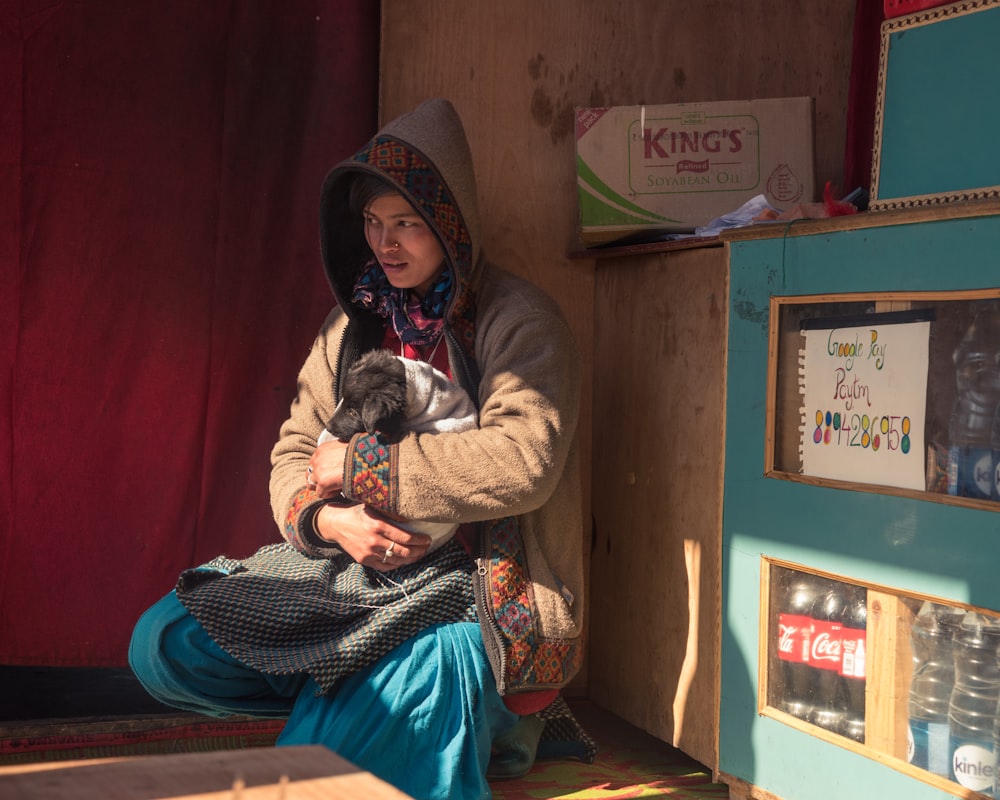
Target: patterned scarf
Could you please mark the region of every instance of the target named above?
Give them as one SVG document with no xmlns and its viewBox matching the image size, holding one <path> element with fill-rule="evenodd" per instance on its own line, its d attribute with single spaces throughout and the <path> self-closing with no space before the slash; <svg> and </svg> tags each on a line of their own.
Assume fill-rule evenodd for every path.
<svg viewBox="0 0 1000 800">
<path fill-rule="evenodd" d="M 352 301 L 363 308 L 373 311 L 383 318 L 389 319 L 396 333 L 404 344 L 426 346 L 439 338 L 444 322 L 444 314 L 452 288 L 451 270 L 447 267 L 422 299 L 407 289 L 396 288 L 389 282 L 377 261 L 373 259 L 368 263 L 354 287 Z"/>
</svg>

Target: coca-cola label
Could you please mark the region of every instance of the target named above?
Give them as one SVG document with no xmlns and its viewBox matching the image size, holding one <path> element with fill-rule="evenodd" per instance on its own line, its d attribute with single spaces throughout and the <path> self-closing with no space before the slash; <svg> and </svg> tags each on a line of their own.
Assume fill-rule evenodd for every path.
<svg viewBox="0 0 1000 800">
<path fill-rule="evenodd" d="M 812 627 L 812 620 L 809 616 L 780 613 L 779 620 L 778 655 L 780 660 L 798 663 L 808 663 L 810 659 L 810 647 Z"/>
<path fill-rule="evenodd" d="M 810 653 L 810 660 L 813 667 L 840 672 L 842 653 L 842 624 L 827 622 L 820 620 L 813 620 L 813 634 Z"/>
<path fill-rule="evenodd" d="M 862 629 L 848 629 L 844 628 L 841 651 L 842 655 L 841 660 L 840 675 L 850 678 L 861 679 L 866 678 L 866 631 Z"/>
</svg>

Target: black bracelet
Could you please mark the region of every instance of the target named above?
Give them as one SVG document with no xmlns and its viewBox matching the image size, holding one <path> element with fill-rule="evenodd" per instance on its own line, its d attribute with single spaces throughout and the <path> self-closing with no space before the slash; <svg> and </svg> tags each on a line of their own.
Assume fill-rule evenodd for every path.
<svg viewBox="0 0 1000 800">
<path fill-rule="evenodd" d="M 356 504 L 340 494 L 338 496 L 315 503 L 303 510 L 299 518 L 299 533 L 302 540 L 312 547 L 328 549 L 338 547 L 335 543 L 325 539 L 320 535 L 316 527 L 316 518 L 321 508 L 327 505 L 334 505 L 345 507 Z"/>
</svg>

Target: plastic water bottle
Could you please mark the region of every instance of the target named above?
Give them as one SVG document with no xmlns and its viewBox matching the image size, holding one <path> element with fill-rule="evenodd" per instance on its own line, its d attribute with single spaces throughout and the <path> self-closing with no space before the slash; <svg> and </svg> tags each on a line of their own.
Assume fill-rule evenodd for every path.
<svg viewBox="0 0 1000 800">
<path fill-rule="evenodd" d="M 1000 312 L 991 306 L 980 311 L 953 353 L 957 391 L 949 422 L 949 454 L 948 493 L 957 496 L 988 499 L 993 496 L 996 476 L 993 452 L 992 431 L 1000 394 Z"/>
<path fill-rule="evenodd" d="M 995 619 L 973 612 L 966 612 L 953 638 L 955 680 L 949 707 L 949 719 L 951 759 L 951 779 L 964 787 L 992 796 L 995 779 L 994 731 L 997 709 L 1000 702 L 1000 663 L 997 658 L 997 650 L 1000 643 L 1000 626 Z"/>
<path fill-rule="evenodd" d="M 994 413 L 991 441 L 992 449 L 993 475 L 992 500 L 1000 501 L 1000 404 L 999 402 Z"/>
<path fill-rule="evenodd" d="M 997 711 L 995 715 L 994 726 L 994 774 L 993 797 L 1000 797 L 1000 702 L 998 702 Z M 997 656 L 1000 662 L 1000 647 L 998 647 Z"/>
<path fill-rule="evenodd" d="M 996 406 L 984 398 L 978 397 L 974 394 L 967 394 L 956 399 L 949 422 L 949 464 L 948 493 L 955 496 L 988 499 L 993 495 L 995 479 L 991 430 Z"/>
<path fill-rule="evenodd" d="M 909 694 L 909 719 L 910 723 L 909 760 L 914 765 L 946 778 L 951 776 L 949 729 L 949 708 L 955 673 L 952 638 L 964 615 L 962 610 L 926 601 L 922 606 L 911 627 L 913 670 Z"/>
</svg>

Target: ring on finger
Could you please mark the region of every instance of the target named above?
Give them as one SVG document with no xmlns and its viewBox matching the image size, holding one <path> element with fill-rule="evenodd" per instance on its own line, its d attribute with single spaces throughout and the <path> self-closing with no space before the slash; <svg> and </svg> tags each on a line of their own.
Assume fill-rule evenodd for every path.
<svg viewBox="0 0 1000 800">
<path fill-rule="evenodd" d="M 389 546 L 385 551 L 382 559 L 382 563 L 385 563 L 394 555 L 393 550 L 395 543 L 394 541 L 391 541 Z"/>
</svg>

